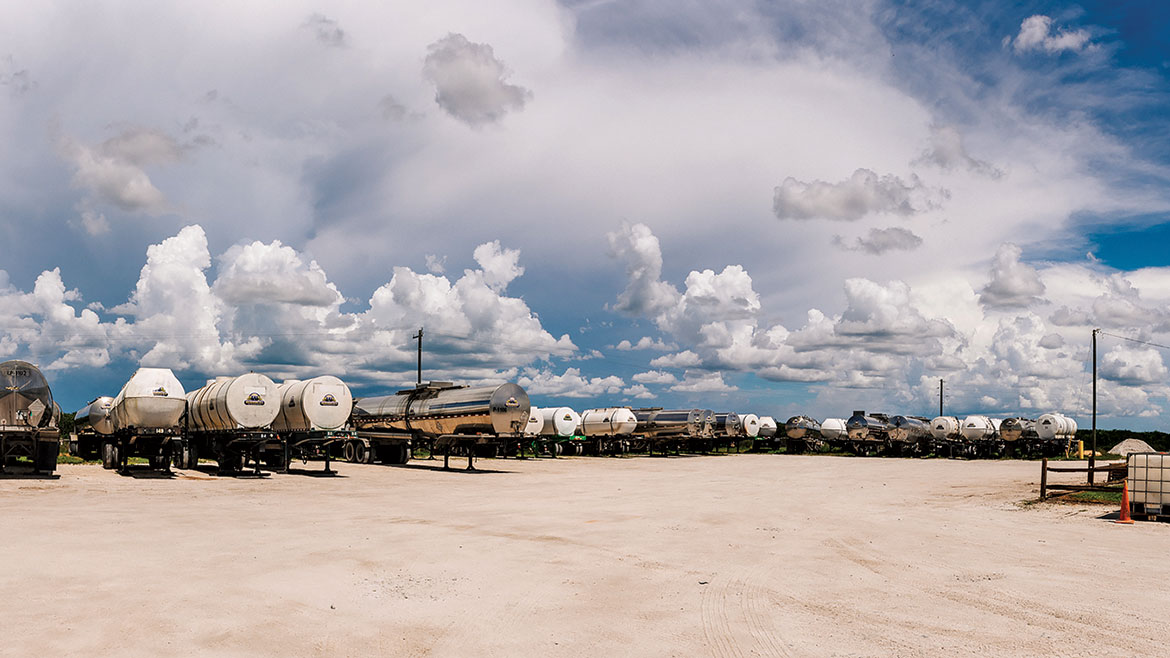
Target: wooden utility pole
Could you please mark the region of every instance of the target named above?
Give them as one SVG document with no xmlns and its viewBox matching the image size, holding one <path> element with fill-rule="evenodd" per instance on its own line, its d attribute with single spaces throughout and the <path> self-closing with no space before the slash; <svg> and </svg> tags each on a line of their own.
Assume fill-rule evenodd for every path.
<svg viewBox="0 0 1170 658">
<path fill-rule="evenodd" d="M 944 406 L 943 402 L 944 390 L 944 380 L 940 377 L 939 384 L 939 416 L 944 416 Z"/>
<path fill-rule="evenodd" d="M 1092 389 L 1092 428 L 1090 454 L 1088 462 L 1088 482 L 1091 486 L 1094 482 L 1094 474 L 1093 470 L 1095 463 L 1095 455 L 1097 448 L 1097 336 L 1100 330 L 1098 329 L 1093 329 L 1092 334 L 1092 372 L 1093 376 Z"/>
</svg>

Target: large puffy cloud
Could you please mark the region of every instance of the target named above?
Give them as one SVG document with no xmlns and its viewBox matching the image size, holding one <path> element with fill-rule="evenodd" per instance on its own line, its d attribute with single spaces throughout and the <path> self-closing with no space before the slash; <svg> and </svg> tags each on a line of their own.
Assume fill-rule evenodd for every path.
<svg viewBox="0 0 1170 658">
<path fill-rule="evenodd" d="M 622 393 L 625 384 L 622 379 L 616 376 L 593 377 L 583 376 L 578 368 L 568 368 L 559 375 L 547 370 L 528 369 L 519 377 L 518 382 L 531 395 L 558 396 L 577 398 L 596 397 L 602 395 L 614 395 Z M 637 397 L 644 392 L 645 388 L 639 388 L 632 392 L 632 397 Z"/>
<path fill-rule="evenodd" d="M 981 302 L 990 307 L 1026 307 L 1040 302 L 1040 297 L 1045 291 L 1045 286 L 1034 268 L 1021 262 L 1022 249 L 1013 243 L 1004 243 L 997 251 L 992 264 L 990 281 L 983 289 L 980 295 Z"/>
<path fill-rule="evenodd" d="M 508 73 L 502 61 L 496 58 L 492 47 L 488 44 L 471 42 L 461 34 L 450 34 L 429 46 L 423 70 L 436 87 L 435 102 L 452 116 L 473 126 L 499 121 L 507 112 L 522 109 L 532 96 L 532 92 L 523 87 L 505 82 Z"/>
<path fill-rule="evenodd" d="M 808 219 L 857 220 L 871 213 L 885 213 L 907 216 L 920 212 L 936 204 L 940 191 L 928 189 L 915 175 L 908 182 L 891 174 L 880 176 L 872 170 L 862 168 L 855 171 L 850 178 L 837 183 L 829 183 L 819 180 L 804 183 L 790 176 L 774 189 L 773 210 L 780 219 Z"/>
<path fill-rule="evenodd" d="M 414 352 L 410 334 L 419 326 L 427 327 L 425 367 L 430 376 L 476 383 L 516 378 L 518 366 L 577 352 L 568 335 L 557 338 L 548 333 L 522 299 L 507 296 L 505 286 L 522 272 L 518 252 L 489 241 L 474 251 L 480 269 L 469 269 L 455 281 L 398 267 L 390 281 L 373 292 L 367 310 L 355 314 L 340 310 L 345 298 L 317 263 L 278 241 L 234 245 L 216 259 L 218 275 L 210 285 L 207 278 L 213 262 L 203 228 L 194 224 L 148 248 L 146 261 L 128 301 L 107 311 L 96 303 L 78 312 L 74 306 L 83 303 L 80 292 L 67 289 L 57 269 L 42 273 L 30 294 L 13 289 L 4 274 L 0 288 L 0 316 L 11 329 L 0 342 L 0 352 L 13 355 L 27 349 L 54 369 L 104 366 L 118 360 L 174 369 L 181 375 L 228 375 L 247 368 L 282 377 L 334 372 L 357 383 L 400 384 L 413 380 Z M 582 390 L 622 391 L 624 384 L 619 378 L 590 379 Z M 578 370 L 548 380 L 567 385 Z M 113 321 L 102 321 L 99 311 L 116 317 Z M 635 397 L 647 393 L 639 388 L 629 394 Z"/>
</svg>

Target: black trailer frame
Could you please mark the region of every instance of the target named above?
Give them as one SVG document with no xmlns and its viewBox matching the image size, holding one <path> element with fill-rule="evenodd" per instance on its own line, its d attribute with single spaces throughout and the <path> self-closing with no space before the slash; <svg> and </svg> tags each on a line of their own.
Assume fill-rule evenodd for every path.
<svg viewBox="0 0 1170 658">
<path fill-rule="evenodd" d="M 55 428 L 34 428 L 6 425 L 0 425 L 0 472 L 5 472 L 10 460 L 14 461 L 20 457 L 26 457 L 32 462 L 33 472 L 50 474 L 55 471 L 60 447 L 60 437 L 59 430 Z"/>
<path fill-rule="evenodd" d="M 147 459 L 151 469 L 169 472 L 173 456 L 183 448 L 183 434 L 179 428 L 151 428 L 145 429 L 130 427 L 102 437 L 101 459 L 103 468 L 126 473 L 128 469 L 128 461 L 130 457 L 142 457 Z"/>
</svg>

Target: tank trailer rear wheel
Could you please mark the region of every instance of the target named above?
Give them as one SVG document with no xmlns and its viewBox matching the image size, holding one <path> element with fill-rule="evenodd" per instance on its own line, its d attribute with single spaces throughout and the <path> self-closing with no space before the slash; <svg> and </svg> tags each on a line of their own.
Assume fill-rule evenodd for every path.
<svg viewBox="0 0 1170 658">
<path fill-rule="evenodd" d="M 101 450 L 102 468 L 106 470 L 114 470 L 117 466 L 115 447 L 112 443 L 106 442 L 102 444 Z"/>
</svg>

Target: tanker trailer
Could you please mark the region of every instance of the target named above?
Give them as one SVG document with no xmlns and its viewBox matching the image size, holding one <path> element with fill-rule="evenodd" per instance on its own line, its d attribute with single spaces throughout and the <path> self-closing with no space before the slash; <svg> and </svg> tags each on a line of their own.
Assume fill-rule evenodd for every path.
<svg viewBox="0 0 1170 658">
<path fill-rule="evenodd" d="M 593 454 L 620 454 L 630 451 L 630 439 L 636 432 L 638 425 L 637 415 L 628 407 L 612 407 L 586 410 L 581 413 L 582 434 L 586 437 L 586 449 Z"/>
<path fill-rule="evenodd" d="M 360 437 L 377 439 L 382 442 L 377 446 L 380 460 L 387 461 L 380 449 L 396 447 L 388 461 L 403 463 L 409 458 L 409 440 L 431 442 L 432 449 L 444 455 L 444 468 L 448 467 L 451 454 L 464 453 L 468 456 L 468 470 L 474 470 L 474 458 L 477 451 L 485 448 L 494 451 L 520 442 L 530 414 L 530 399 L 522 387 L 512 383 L 495 386 L 473 387 L 457 386 L 449 382 L 431 382 L 391 395 L 358 399 L 351 420 Z"/>
<path fill-rule="evenodd" d="M 75 413 L 74 422 L 74 431 L 70 441 L 70 453 L 83 459 L 90 460 L 101 458 L 103 438 L 113 433 L 113 425 L 109 415 L 112 407 L 114 398 L 109 396 L 102 396 L 93 400 Z"/>
<path fill-rule="evenodd" d="M 1040 416 L 1037 420 L 1035 428 L 1039 439 L 1042 445 L 1041 449 L 1048 457 L 1066 453 L 1071 447 L 1076 436 L 1077 428 L 1076 422 L 1071 418 L 1058 413 L 1048 413 Z"/>
<path fill-rule="evenodd" d="M 730 450 L 731 444 L 737 442 L 745 435 L 742 418 L 735 412 L 715 412 L 714 417 L 713 435 L 711 443 L 712 450 L 716 450 L 720 447 L 724 447 Z"/>
<path fill-rule="evenodd" d="M 353 410 L 354 402 L 350 389 L 341 379 L 331 375 L 324 375 L 305 380 L 286 380 L 278 386 L 280 409 L 272 423 L 272 428 L 279 437 L 280 453 L 276 454 L 265 448 L 260 456 L 267 462 L 280 463 L 287 472 L 293 458 L 323 457 L 325 462 L 324 473 L 331 473 L 330 464 L 333 448 L 338 445 L 344 450 L 352 444 L 357 451 L 357 435 L 345 427 Z M 366 461 L 366 454 L 355 455 L 355 461 Z"/>
<path fill-rule="evenodd" d="M 868 414 L 863 410 L 856 410 L 846 422 L 846 430 L 849 441 L 849 449 L 857 455 L 870 456 L 876 454 L 889 445 L 889 437 L 888 433 L 891 426 L 888 415 L 876 413 Z"/>
<path fill-rule="evenodd" d="M 778 428 L 777 423 L 773 417 L 769 416 L 761 416 L 759 419 L 759 430 L 756 442 L 756 449 L 761 450 L 775 450 L 778 446 L 777 436 Z"/>
<path fill-rule="evenodd" d="M 58 426 L 58 416 L 50 388 L 42 372 L 35 366 L 25 361 L 14 360 L 0 363 L 0 473 L 24 458 L 30 462 L 34 473 L 52 474 L 55 470 L 60 446 L 60 434 Z"/>
<path fill-rule="evenodd" d="M 749 413 L 740 415 L 741 423 L 743 430 L 743 436 L 748 442 L 751 448 L 754 448 L 755 439 L 759 436 L 759 417 L 755 414 Z M 737 453 L 741 448 L 741 441 L 738 440 L 733 443 Z"/>
<path fill-rule="evenodd" d="M 846 420 L 839 418 L 828 418 L 820 423 L 820 437 L 831 447 L 839 449 L 848 445 L 848 434 L 846 426 Z"/>
<path fill-rule="evenodd" d="M 823 446 L 821 431 L 823 426 L 814 418 L 799 414 L 788 419 L 785 424 L 786 452 L 790 454 L 797 454 L 811 450 L 817 450 Z"/>
<path fill-rule="evenodd" d="M 1011 417 L 1003 420 L 1000 425 L 1000 438 L 1005 442 L 1007 449 L 1019 456 L 1029 457 L 1042 453 L 1042 444 L 1036 431 L 1036 420 L 1020 417 Z"/>
<path fill-rule="evenodd" d="M 931 425 L 930 429 L 934 445 L 934 451 L 940 455 L 945 454 L 952 458 L 965 454 L 967 445 L 961 431 L 961 422 L 957 417 L 949 416 L 937 416 L 931 420 Z"/>
<path fill-rule="evenodd" d="M 994 457 L 999 456 L 1003 453 L 1004 447 L 999 435 L 1000 420 L 981 415 L 969 415 L 962 422 L 960 431 L 967 444 L 966 452 L 976 457 Z"/>
<path fill-rule="evenodd" d="M 891 426 L 888 431 L 891 448 L 906 456 L 912 456 L 920 454 L 928 454 L 931 450 L 931 430 L 929 420 L 923 417 L 915 417 L 898 415 L 890 419 Z"/>
<path fill-rule="evenodd" d="M 531 407 L 529 418 L 526 424 L 523 432 L 525 436 L 539 436 L 544 426 L 544 419 L 540 409 L 536 407 Z"/>
<path fill-rule="evenodd" d="M 581 425 L 581 415 L 569 407 L 548 407 L 539 409 L 543 422 L 543 427 L 539 438 L 533 442 L 533 451 L 535 455 L 545 451 L 554 456 L 564 451 L 568 442 L 573 441 L 573 437 L 583 436 Z M 568 447 L 569 451 L 575 454 L 577 450 L 576 444 Z M 584 453 L 584 446 L 580 447 Z"/>
<path fill-rule="evenodd" d="M 186 437 L 184 448 L 179 454 L 176 465 L 181 468 L 196 468 L 200 454 L 216 459 L 221 474 L 229 474 L 244 469 L 251 460 L 258 475 L 261 461 L 266 454 L 270 465 L 278 465 L 278 460 L 273 458 L 284 450 L 279 436 L 271 427 L 280 411 L 281 397 L 277 385 L 264 374 L 248 373 L 234 377 L 218 377 L 201 388 L 187 394 Z"/>
<path fill-rule="evenodd" d="M 637 421 L 636 434 L 646 440 L 651 454 L 656 449 L 663 454 L 670 452 L 678 455 L 685 442 L 709 436 L 712 412 L 698 409 L 666 410 L 660 407 L 632 409 Z"/>
<path fill-rule="evenodd" d="M 181 422 L 187 403 L 182 386 L 171 370 L 164 368 L 139 368 L 113 399 L 109 413 L 113 432 L 105 437 L 102 446 L 102 464 L 104 468 L 126 471 L 129 457 L 146 457 L 152 469 L 169 470 L 172 457 L 181 450 L 183 438 Z"/>
</svg>

